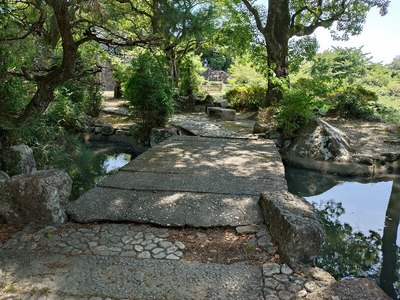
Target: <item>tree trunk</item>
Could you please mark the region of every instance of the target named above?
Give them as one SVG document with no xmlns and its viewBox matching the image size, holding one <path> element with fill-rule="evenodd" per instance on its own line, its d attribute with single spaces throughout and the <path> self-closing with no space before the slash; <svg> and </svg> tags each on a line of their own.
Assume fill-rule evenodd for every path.
<svg viewBox="0 0 400 300">
<path fill-rule="evenodd" d="M 288 47 L 290 36 L 290 21 L 289 0 L 269 0 L 269 5 L 266 29 L 264 33 L 264 36 L 267 48 L 268 62 L 269 73 L 268 80 L 268 88 L 265 106 L 270 106 L 273 102 L 280 101 L 283 95 L 282 90 L 282 80 L 285 81 L 288 76 Z"/>
<path fill-rule="evenodd" d="M 7 131 L 19 129 L 31 123 L 33 119 L 44 113 L 49 104 L 54 100 L 54 92 L 57 87 L 73 77 L 75 73 L 77 58 L 77 52 L 78 46 L 75 42 L 73 37 L 72 28 L 70 21 L 68 9 L 68 5 L 66 2 L 55 0 L 48 0 L 47 3 L 53 10 L 56 17 L 57 23 L 62 41 L 63 57 L 61 64 L 55 69 L 44 75 L 38 75 L 34 76 L 34 80 L 37 84 L 37 88 L 35 93 L 26 107 L 18 114 L 11 114 L 6 112 L 0 111 L 0 130 Z"/>
<path fill-rule="evenodd" d="M 400 203 L 399 199 L 400 195 L 400 180 L 394 180 L 392 190 L 386 214 L 385 223 L 382 240 L 382 254 L 383 258 L 382 267 L 380 275 L 380 285 L 387 294 L 394 299 L 396 299 L 396 291 L 394 287 L 395 282 L 399 280 L 397 271 L 398 265 L 397 248 L 396 244 L 398 227 L 399 227 L 400 215 Z"/>
<path fill-rule="evenodd" d="M 170 75 L 173 80 L 174 86 L 177 87 L 180 79 L 180 72 L 178 64 L 177 66 L 177 61 L 175 49 L 175 45 L 169 45 L 165 48 L 165 52 L 168 64 L 169 70 Z"/>
</svg>

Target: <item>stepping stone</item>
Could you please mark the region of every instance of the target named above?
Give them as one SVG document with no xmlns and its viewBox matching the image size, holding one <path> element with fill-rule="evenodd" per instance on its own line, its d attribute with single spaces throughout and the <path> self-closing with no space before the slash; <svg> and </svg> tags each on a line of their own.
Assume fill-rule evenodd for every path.
<svg viewBox="0 0 400 300">
<path fill-rule="evenodd" d="M 218 118 L 222 120 L 230 121 L 234 121 L 236 118 L 236 111 L 232 109 L 230 109 L 219 107 L 207 107 L 207 115 L 210 117 Z"/>
</svg>

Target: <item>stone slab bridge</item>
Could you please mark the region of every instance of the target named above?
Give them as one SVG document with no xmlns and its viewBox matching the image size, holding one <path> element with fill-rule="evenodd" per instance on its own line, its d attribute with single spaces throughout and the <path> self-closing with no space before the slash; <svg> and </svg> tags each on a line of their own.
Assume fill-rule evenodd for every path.
<svg viewBox="0 0 400 300">
<path fill-rule="evenodd" d="M 70 205 L 68 212 L 73 220 L 84 223 L 99 221 L 126 221 L 155 224 L 165 226 L 181 226 L 204 227 L 249 225 L 262 223 L 258 202 L 261 192 L 287 190 L 282 161 L 275 144 L 270 140 L 210 138 L 191 136 L 176 136 L 149 150 L 127 165 L 102 181 L 95 187 Z"/>
</svg>

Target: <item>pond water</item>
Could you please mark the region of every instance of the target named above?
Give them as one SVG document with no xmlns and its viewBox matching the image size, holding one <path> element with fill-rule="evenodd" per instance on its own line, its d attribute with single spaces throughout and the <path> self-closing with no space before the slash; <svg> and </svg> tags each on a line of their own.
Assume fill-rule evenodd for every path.
<svg viewBox="0 0 400 300">
<path fill-rule="evenodd" d="M 123 153 L 118 153 L 120 154 L 107 155 L 103 163 L 103 168 L 107 174 L 122 167 L 129 163 L 131 160 L 132 155 L 131 154 Z"/>
<path fill-rule="evenodd" d="M 286 174 L 289 190 L 293 193 L 304 197 L 317 208 L 318 212 L 324 223 L 327 236 L 326 242 L 317 261 L 318 265 L 328 271 L 337 278 L 356 277 L 370 277 L 380 284 L 387 294 L 394 299 L 400 299 L 400 242 L 399 229 L 400 207 L 400 176 L 373 179 L 367 178 L 355 178 L 341 177 L 308 170 L 286 167 Z"/>
</svg>

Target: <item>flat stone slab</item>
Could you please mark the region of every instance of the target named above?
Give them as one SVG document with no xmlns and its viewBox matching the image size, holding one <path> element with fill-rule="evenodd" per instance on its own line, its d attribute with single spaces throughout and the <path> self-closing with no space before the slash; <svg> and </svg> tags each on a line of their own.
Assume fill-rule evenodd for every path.
<svg viewBox="0 0 400 300">
<path fill-rule="evenodd" d="M 67 210 L 70 217 L 76 221 L 84 223 L 99 221 L 119 221 L 121 220 L 142 223 L 150 223 L 165 226 L 181 226 L 204 227 L 229 226 L 235 226 L 261 223 L 261 219 L 258 204 L 258 196 L 209 194 L 205 193 L 174 192 L 156 191 L 152 192 L 146 191 L 135 191 L 97 187 L 85 194 L 79 199 L 79 203 L 75 202 Z"/>
<path fill-rule="evenodd" d="M 207 107 L 207 115 L 210 117 L 220 118 L 222 120 L 230 121 L 234 121 L 236 118 L 236 112 L 234 109 L 230 109 L 219 107 Z"/>
<path fill-rule="evenodd" d="M 118 299 L 225 299 L 263 299 L 262 286 L 262 271 L 260 267 L 241 264 L 224 265 L 216 264 L 201 264 L 178 261 L 142 260 L 119 257 L 83 256 L 68 256 L 59 254 L 24 252 L 17 253 L 13 252 L 0 251 L 0 282 L 8 286 L 12 286 L 18 290 L 34 291 L 36 295 L 51 295 L 57 300 L 66 296 L 84 298 L 96 297 Z"/>
<path fill-rule="evenodd" d="M 277 150 L 272 141 L 264 140 L 247 140 L 177 136 L 161 143 L 140 156 L 116 173 L 104 179 L 98 186 L 71 203 L 67 212 L 73 220 L 81 222 L 106 221 L 128 221 L 157 224 L 165 226 L 188 226 L 203 227 L 248 225 L 261 223 L 260 210 L 257 203 L 260 193 L 287 189 L 284 173 L 284 168 Z"/>
</svg>

